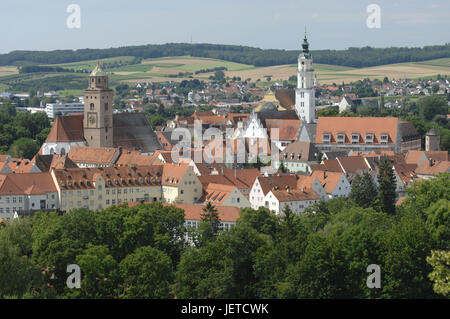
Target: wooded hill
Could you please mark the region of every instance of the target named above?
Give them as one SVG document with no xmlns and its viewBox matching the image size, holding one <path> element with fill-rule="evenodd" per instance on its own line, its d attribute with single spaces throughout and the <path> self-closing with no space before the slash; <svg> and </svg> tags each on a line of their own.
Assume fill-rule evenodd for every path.
<svg viewBox="0 0 450 319">
<path fill-rule="evenodd" d="M 12 65 L 57 64 L 124 56 L 133 56 L 137 58 L 155 58 L 175 56 L 188 56 L 211 58 L 258 66 L 269 66 L 296 63 L 300 51 L 296 50 L 260 49 L 246 46 L 211 44 L 168 43 L 161 45 L 152 45 L 132 46 L 104 49 L 55 50 L 51 51 L 13 51 L 9 53 L 0 55 L 0 65 Z M 433 59 L 450 57 L 450 42 L 442 45 L 409 48 L 405 47 L 375 48 L 370 47 L 356 48 L 349 48 L 345 50 L 322 50 L 312 51 L 313 56 L 316 63 L 356 67 L 367 67 L 394 63 L 423 61 Z"/>
</svg>

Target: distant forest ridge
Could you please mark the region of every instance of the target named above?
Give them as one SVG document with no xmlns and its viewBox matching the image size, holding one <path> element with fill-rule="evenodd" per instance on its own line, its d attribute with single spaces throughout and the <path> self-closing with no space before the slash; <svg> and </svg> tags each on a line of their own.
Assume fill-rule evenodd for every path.
<svg viewBox="0 0 450 319">
<path fill-rule="evenodd" d="M 297 63 L 300 50 L 261 49 L 252 47 L 232 45 L 207 44 L 167 43 L 169 44 L 155 45 L 129 46 L 116 48 L 102 49 L 59 50 L 49 51 L 15 51 L 5 54 L 0 54 L 0 65 L 10 65 L 57 64 L 109 58 L 124 56 L 132 56 L 142 59 L 180 56 L 190 56 L 216 59 L 252 65 L 258 67 Z M 358 68 L 405 62 L 415 62 L 450 57 L 450 42 L 442 45 L 409 48 L 405 47 L 375 48 L 371 47 L 351 48 L 344 50 L 311 50 L 315 63 L 354 67 Z"/>
</svg>

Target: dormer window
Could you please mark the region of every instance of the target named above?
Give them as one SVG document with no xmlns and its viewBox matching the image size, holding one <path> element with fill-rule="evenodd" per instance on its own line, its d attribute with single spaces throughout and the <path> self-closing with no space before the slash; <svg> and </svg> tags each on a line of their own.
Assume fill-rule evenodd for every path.
<svg viewBox="0 0 450 319">
<path fill-rule="evenodd" d="M 299 154 L 297 156 L 299 161 L 301 158 L 301 153 L 297 153 Z"/>
<path fill-rule="evenodd" d="M 368 133 L 367 135 L 366 133 L 366 144 L 373 144 L 373 139 L 374 135 L 372 133 Z"/>
<path fill-rule="evenodd" d="M 323 135 L 323 143 L 330 143 L 331 138 L 331 134 L 327 133 L 326 133 L 324 134 Z"/>
<path fill-rule="evenodd" d="M 284 159 L 287 159 L 288 155 L 287 153 L 284 153 Z"/>
<path fill-rule="evenodd" d="M 344 144 L 345 142 L 345 135 L 344 133 L 341 133 L 337 134 L 337 143 L 340 144 Z"/>
<path fill-rule="evenodd" d="M 293 161 L 294 157 L 294 153 L 291 153 L 291 158 Z"/>
<path fill-rule="evenodd" d="M 380 139 L 380 143 L 383 144 L 387 144 L 388 140 L 388 134 L 381 134 Z"/>
<path fill-rule="evenodd" d="M 353 133 L 352 136 L 352 144 L 359 144 L 360 135 L 356 133 Z"/>
</svg>

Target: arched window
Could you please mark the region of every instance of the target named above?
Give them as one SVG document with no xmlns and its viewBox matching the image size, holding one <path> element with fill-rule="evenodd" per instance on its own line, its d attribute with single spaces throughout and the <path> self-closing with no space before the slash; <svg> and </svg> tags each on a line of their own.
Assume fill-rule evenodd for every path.
<svg viewBox="0 0 450 319">
<path fill-rule="evenodd" d="M 105 103 L 105 111 L 107 111 L 109 106 L 108 103 Z"/>
<path fill-rule="evenodd" d="M 61 153 L 60 151 L 61 155 L 65 155 L 66 153 L 65 149 L 63 148 L 61 148 Z"/>
<path fill-rule="evenodd" d="M 94 103 L 91 103 L 90 106 L 90 110 L 94 110 Z"/>
</svg>

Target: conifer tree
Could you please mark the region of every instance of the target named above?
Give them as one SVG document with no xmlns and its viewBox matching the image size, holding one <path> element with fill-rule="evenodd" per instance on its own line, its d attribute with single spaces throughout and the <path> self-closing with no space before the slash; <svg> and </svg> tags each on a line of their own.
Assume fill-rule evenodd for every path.
<svg viewBox="0 0 450 319">
<path fill-rule="evenodd" d="M 378 191 L 378 198 L 380 206 L 382 211 L 388 214 L 395 214 L 396 188 L 396 178 L 393 170 L 392 165 L 386 157 L 382 162 L 379 168 L 378 183 L 379 184 Z"/>
</svg>

